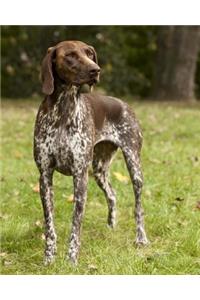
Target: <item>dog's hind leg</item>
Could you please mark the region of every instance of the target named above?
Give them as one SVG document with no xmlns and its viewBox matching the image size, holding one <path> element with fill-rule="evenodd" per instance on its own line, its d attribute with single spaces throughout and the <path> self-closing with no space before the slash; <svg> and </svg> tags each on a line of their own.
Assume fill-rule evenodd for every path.
<svg viewBox="0 0 200 300">
<path fill-rule="evenodd" d="M 112 187 L 108 179 L 108 171 L 111 161 L 112 158 L 118 147 L 112 143 L 108 142 L 102 142 L 98 144 L 97 144 L 94 149 L 93 164 L 94 177 L 98 185 L 103 191 L 105 195 L 107 201 L 108 207 L 108 224 L 112 229 L 115 225 L 116 221 L 116 199 L 115 192 Z"/>
<path fill-rule="evenodd" d="M 126 163 L 130 176 L 133 186 L 135 197 L 135 210 L 136 232 L 136 244 L 140 245 L 141 244 L 148 244 L 148 239 L 147 239 L 144 227 L 143 213 L 141 201 L 141 197 L 143 182 L 143 176 L 141 168 L 139 153 L 138 149 L 131 143 L 130 139 L 127 146 L 122 146 L 122 150 Z"/>
</svg>

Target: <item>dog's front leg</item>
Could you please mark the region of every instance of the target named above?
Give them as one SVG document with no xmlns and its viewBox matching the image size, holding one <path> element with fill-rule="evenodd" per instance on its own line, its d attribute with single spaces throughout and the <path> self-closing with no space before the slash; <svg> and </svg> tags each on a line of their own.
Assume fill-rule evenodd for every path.
<svg viewBox="0 0 200 300">
<path fill-rule="evenodd" d="M 45 236 L 46 240 L 45 257 L 45 263 L 46 265 L 52 262 L 54 258 L 54 256 L 56 252 L 56 235 L 54 227 L 53 216 L 53 197 L 52 182 L 53 170 L 49 169 L 48 171 L 41 171 L 40 182 L 40 193 L 43 206 L 45 221 Z"/>
<path fill-rule="evenodd" d="M 74 185 L 74 208 L 72 226 L 70 241 L 69 254 L 69 258 L 72 263 L 77 264 L 78 255 L 80 246 L 80 234 L 82 218 L 83 216 L 85 203 L 87 195 L 87 188 L 88 174 L 87 169 L 85 170 L 80 172 L 73 177 Z"/>
</svg>

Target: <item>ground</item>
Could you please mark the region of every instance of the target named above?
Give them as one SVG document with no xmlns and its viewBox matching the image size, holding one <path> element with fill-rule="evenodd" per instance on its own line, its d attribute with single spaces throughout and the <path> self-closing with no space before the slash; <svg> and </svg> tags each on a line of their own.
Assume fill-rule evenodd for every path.
<svg viewBox="0 0 200 300">
<path fill-rule="evenodd" d="M 32 157 L 32 147 L 34 120 L 39 104 L 38 100 L 2 100 L 2 145 L 1 158 L 2 162 L 1 183 L 1 212 L 0 216 L 1 226 L 1 274 L 200 274 L 200 148 L 200 104 L 186 105 L 175 103 L 139 102 L 131 102 L 143 129 L 144 141 L 142 153 L 142 163 L 145 181 L 143 192 L 143 204 L 145 212 L 146 230 L 151 244 L 143 248 L 136 248 L 134 243 L 135 235 L 135 224 L 133 218 L 133 208 L 134 204 L 132 189 L 122 154 L 118 151 L 110 170 L 110 177 L 117 193 L 118 205 L 118 222 L 115 230 L 111 230 L 106 226 L 107 212 L 106 202 L 103 194 L 90 174 L 88 197 L 82 231 L 82 243 L 78 266 L 74 268 L 65 260 L 70 230 L 73 205 L 72 198 L 72 179 L 56 173 L 54 177 L 55 195 L 55 221 L 58 238 L 58 252 L 55 263 L 47 268 L 43 264 L 43 249 L 44 245 L 43 224 L 43 215 L 38 190 L 38 172 Z"/>
</svg>

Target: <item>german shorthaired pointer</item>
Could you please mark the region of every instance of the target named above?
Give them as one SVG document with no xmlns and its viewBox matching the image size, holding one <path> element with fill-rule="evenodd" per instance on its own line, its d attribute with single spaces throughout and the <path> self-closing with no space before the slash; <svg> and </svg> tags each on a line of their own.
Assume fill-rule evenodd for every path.
<svg viewBox="0 0 200 300">
<path fill-rule="evenodd" d="M 65 175 L 73 175 L 74 191 L 74 209 L 69 251 L 69 258 L 76 265 L 80 246 L 80 233 L 81 225 L 87 193 L 88 167 L 92 163 L 95 180 L 106 196 L 108 207 L 108 225 L 114 228 L 116 213 L 116 200 L 115 193 L 108 180 L 108 169 L 113 155 L 119 147 L 122 150 L 134 189 L 135 197 L 136 239 L 137 244 L 148 244 L 144 228 L 142 208 L 141 207 L 142 173 L 140 165 L 140 153 L 142 142 L 142 134 L 134 114 L 127 104 L 116 98 L 91 93 L 85 94 L 80 94 L 80 87 L 84 84 L 88 84 L 91 88 L 99 79 L 100 68 L 97 63 L 97 56 L 94 48 L 80 41 L 64 41 L 49 49 L 42 63 L 42 77 L 43 91 L 46 96 L 39 109 L 36 120 L 34 136 L 34 157 L 40 173 L 40 193 L 44 211 L 46 234 L 45 263 L 50 263 L 53 259 L 56 252 L 56 236 L 53 219 L 53 201 L 52 178 L 55 169 Z"/>
</svg>

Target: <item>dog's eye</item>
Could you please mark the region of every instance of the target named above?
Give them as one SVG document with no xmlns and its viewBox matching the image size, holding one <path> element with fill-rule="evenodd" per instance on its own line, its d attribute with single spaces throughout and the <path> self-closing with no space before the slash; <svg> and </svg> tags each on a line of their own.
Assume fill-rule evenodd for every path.
<svg viewBox="0 0 200 300">
<path fill-rule="evenodd" d="M 87 56 L 91 59 L 93 59 L 94 56 L 92 51 L 88 50 L 86 52 Z"/>
<path fill-rule="evenodd" d="M 65 57 L 70 59 L 71 58 L 76 58 L 77 56 L 75 52 L 69 52 L 71 53 L 67 53 L 66 52 Z"/>
</svg>

